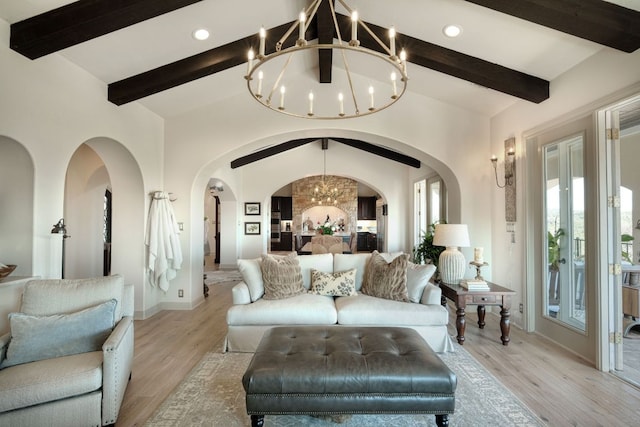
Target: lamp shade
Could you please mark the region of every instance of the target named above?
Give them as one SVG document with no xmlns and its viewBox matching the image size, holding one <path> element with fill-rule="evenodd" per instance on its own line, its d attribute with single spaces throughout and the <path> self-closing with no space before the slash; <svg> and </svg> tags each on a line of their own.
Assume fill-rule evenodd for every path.
<svg viewBox="0 0 640 427">
<path fill-rule="evenodd" d="M 470 246 L 469 234 L 468 233 L 468 228 L 466 224 L 436 224 L 433 242 L 433 245 L 437 246 L 454 247 L 466 247 Z"/>
</svg>

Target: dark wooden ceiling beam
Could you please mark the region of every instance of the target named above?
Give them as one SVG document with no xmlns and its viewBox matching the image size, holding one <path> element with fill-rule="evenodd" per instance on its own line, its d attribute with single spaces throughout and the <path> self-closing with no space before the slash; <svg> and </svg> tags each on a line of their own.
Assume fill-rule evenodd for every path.
<svg viewBox="0 0 640 427">
<path fill-rule="evenodd" d="M 549 81 L 468 55 L 430 43 L 407 35 L 396 33 L 396 44 L 398 51 L 404 47 L 408 53 L 408 62 L 428 68 L 507 94 L 536 103 L 539 103 L 549 98 Z M 386 53 L 367 31 L 359 31 L 358 35 L 361 46 L 383 53 Z M 372 32 L 382 41 L 388 42 L 388 29 L 373 24 L 367 23 Z M 341 34 L 349 34 L 351 22 L 350 17 L 340 14 L 338 18 Z"/>
<path fill-rule="evenodd" d="M 301 139 L 292 140 L 258 151 L 231 161 L 230 167 L 233 169 L 241 167 L 255 162 L 281 153 L 321 139 L 319 138 L 305 138 Z"/>
<path fill-rule="evenodd" d="M 335 28 L 330 6 L 328 2 L 322 2 L 316 14 L 316 19 L 318 39 L 318 44 L 332 44 L 335 32 Z M 319 59 L 319 83 L 331 83 L 332 79 L 332 69 L 333 49 L 321 49 L 318 51 Z M 334 7 L 335 9 L 335 1 L 333 0 Z"/>
<path fill-rule="evenodd" d="M 117 105 L 122 105 L 145 97 L 233 67 L 247 62 L 247 53 L 250 48 L 257 52 L 259 44 L 259 34 L 252 35 L 224 45 L 130 77 L 108 85 L 108 100 Z M 264 53 L 269 54 L 275 52 L 275 42 L 291 27 L 293 21 L 267 30 L 266 48 Z M 298 33 L 294 31 L 283 45 L 283 49 L 291 46 L 295 43 Z M 311 35 L 315 37 L 315 32 L 306 33 Z"/>
<path fill-rule="evenodd" d="M 335 141 L 367 152 L 408 166 L 419 168 L 421 167 L 421 162 L 414 158 L 397 152 L 383 147 L 359 140 L 343 138 L 329 138 Z"/>
<path fill-rule="evenodd" d="M 601 0 L 465 0 L 467 1 L 482 6 L 541 25 L 629 53 L 640 48 L 640 12 Z"/>
<path fill-rule="evenodd" d="M 203 0 L 80 0 L 11 25 L 10 47 L 14 50 L 31 59 L 35 59 L 106 34 L 198 2 Z"/>
</svg>

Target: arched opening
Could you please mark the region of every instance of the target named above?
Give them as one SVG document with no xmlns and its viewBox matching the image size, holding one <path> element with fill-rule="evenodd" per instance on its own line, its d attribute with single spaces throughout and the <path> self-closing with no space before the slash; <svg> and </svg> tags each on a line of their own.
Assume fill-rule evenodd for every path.
<svg viewBox="0 0 640 427">
<path fill-rule="evenodd" d="M 17 265 L 16 269 L 12 272 L 12 276 L 31 276 L 33 271 L 34 185 L 34 168 L 33 161 L 29 153 L 19 142 L 4 136 L 0 136 L 0 182 L 4 184 L 1 190 L 2 201 L 0 205 L 0 246 L 0 263 Z"/>
</svg>

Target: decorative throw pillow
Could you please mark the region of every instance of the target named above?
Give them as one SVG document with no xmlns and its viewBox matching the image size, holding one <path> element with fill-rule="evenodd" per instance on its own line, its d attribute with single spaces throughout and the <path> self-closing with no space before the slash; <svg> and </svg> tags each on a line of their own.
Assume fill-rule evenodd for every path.
<svg viewBox="0 0 640 427">
<path fill-rule="evenodd" d="M 307 292 L 303 285 L 301 269 L 295 253 L 293 253 L 285 256 L 267 255 L 262 255 L 262 260 L 261 267 L 264 286 L 264 299 L 269 300 L 289 298 Z"/>
<path fill-rule="evenodd" d="M 253 303 L 262 297 L 264 293 L 264 286 L 261 269 L 261 261 L 260 257 L 255 259 L 238 259 L 237 264 L 244 281 L 249 290 L 250 298 Z"/>
<path fill-rule="evenodd" d="M 429 280 L 436 270 L 435 265 L 431 264 L 420 265 L 408 262 L 407 275 L 407 291 L 409 300 L 416 303 L 420 303 L 424 290 Z"/>
<path fill-rule="evenodd" d="M 114 314 L 117 302 L 113 299 L 103 303 L 74 313 L 45 316 L 37 316 L 20 313 L 13 313 L 9 314 L 11 333 L 11 339 L 6 354 L 6 358 L 0 363 L 0 368 L 52 358 L 100 350 L 114 327 Z"/>
<path fill-rule="evenodd" d="M 407 268 L 408 260 L 406 255 L 397 257 L 389 263 L 376 251 L 373 251 L 365 272 L 366 280 L 363 280 L 362 293 L 371 296 L 392 300 L 408 302 L 409 298 L 407 292 Z"/>
<path fill-rule="evenodd" d="M 310 293 L 328 296 L 351 296 L 357 294 L 355 289 L 356 269 L 354 269 L 333 273 L 326 273 L 313 269 L 312 268 L 311 273 L 312 286 L 311 287 Z"/>
</svg>

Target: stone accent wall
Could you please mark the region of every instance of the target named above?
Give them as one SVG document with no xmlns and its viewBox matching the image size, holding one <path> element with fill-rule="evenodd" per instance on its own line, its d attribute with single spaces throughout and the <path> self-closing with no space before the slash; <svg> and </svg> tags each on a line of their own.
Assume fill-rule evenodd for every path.
<svg viewBox="0 0 640 427">
<path fill-rule="evenodd" d="M 345 212 L 345 231 L 356 231 L 357 227 L 357 181 L 347 178 L 336 176 L 328 175 L 324 177 L 326 183 L 342 192 L 342 197 L 339 198 L 339 203 L 331 206 L 335 206 Z M 311 196 L 317 184 L 322 181 L 322 175 L 318 175 L 297 180 L 292 183 L 292 195 L 293 213 L 292 230 L 295 234 L 302 232 L 303 213 L 307 210 L 319 204 L 311 202 Z"/>
</svg>

